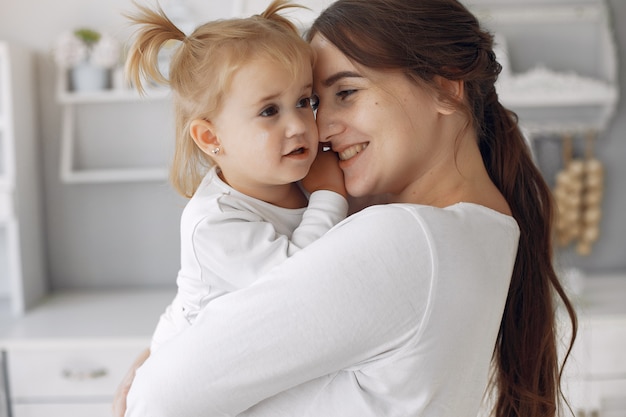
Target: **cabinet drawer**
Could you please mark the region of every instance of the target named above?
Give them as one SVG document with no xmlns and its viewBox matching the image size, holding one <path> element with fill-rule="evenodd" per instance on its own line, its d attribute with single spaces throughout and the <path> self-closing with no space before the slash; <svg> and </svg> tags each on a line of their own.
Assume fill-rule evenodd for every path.
<svg viewBox="0 0 626 417">
<path fill-rule="evenodd" d="M 32 348 L 28 349 L 13 349 L 8 351 L 7 356 L 10 390 L 11 399 L 15 403 L 46 402 L 46 399 L 54 398 L 56 402 L 66 399 L 91 397 L 91 400 L 109 401 L 118 385 L 134 360 L 143 348 L 136 346 L 112 347 L 65 349 L 64 348 L 40 350 Z"/>
<path fill-rule="evenodd" d="M 112 413 L 112 406 L 108 403 L 103 403 L 99 404 L 19 404 L 14 406 L 12 412 L 12 417 L 52 417 L 56 416 L 71 417 L 111 417 Z"/>
</svg>

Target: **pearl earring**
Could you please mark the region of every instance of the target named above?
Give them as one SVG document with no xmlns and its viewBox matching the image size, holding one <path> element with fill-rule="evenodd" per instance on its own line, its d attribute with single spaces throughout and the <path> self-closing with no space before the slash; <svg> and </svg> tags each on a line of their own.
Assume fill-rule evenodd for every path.
<svg viewBox="0 0 626 417">
<path fill-rule="evenodd" d="M 221 148 L 217 147 L 210 152 L 213 152 L 211 153 L 215 155 L 219 154 L 220 150 L 220 149 Z"/>
</svg>

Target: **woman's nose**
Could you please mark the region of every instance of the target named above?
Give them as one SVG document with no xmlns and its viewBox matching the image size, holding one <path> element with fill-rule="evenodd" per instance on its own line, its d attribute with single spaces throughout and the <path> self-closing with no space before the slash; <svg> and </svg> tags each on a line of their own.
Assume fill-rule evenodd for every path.
<svg viewBox="0 0 626 417">
<path fill-rule="evenodd" d="M 320 105 L 317 110 L 316 118 L 316 122 L 318 127 L 319 141 L 322 142 L 330 142 L 333 136 L 339 132 L 339 126 L 337 122 L 336 117 L 331 111 L 324 106 Z"/>
</svg>

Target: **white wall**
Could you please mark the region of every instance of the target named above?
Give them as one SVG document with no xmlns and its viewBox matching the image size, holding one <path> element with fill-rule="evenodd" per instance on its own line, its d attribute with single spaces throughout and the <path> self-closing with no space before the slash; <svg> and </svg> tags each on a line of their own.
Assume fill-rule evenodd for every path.
<svg viewBox="0 0 626 417">
<path fill-rule="evenodd" d="M 109 32 L 122 41 L 132 32 L 121 13 L 133 10 L 131 0 L 90 1 L 76 0 L 45 1 L 41 0 L 0 0 L 0 38 L 25 45 L 33 51 L 36 60 L 39 108 L 33 110 L 38 112 L 44 192 L 48 273 L 51 288 L 91 288 L 129 285 L 173 285 L 179 262 L 178 220 L 185 200 L 177 196 L 166 181 L 122 184 L 98 184 L 86 185 L 61 183 L 59 176 L 61 107 L 55 100 L 56 67 L 52 61 L 50 51 L 55 40 L 63 32 L 85 26 Z M 132 118 L 103 106 L 96 109 L 104 121 L 104 129 L 100 123 L 85 134 L 91 142 L 114 142 L 105 126 L 132 122 Z M 201 19 L 230 16 L 233 2 L 203 1 L 194 0 L 185 3 Z M 154 124 L 144 128 L 150 132 L 166 129 L 171 125 L 171 120 L 163 120 L 161 109 L 152 119 Z M 144 150 L 146 159 L 150 159 L 151 153 L 163 153 L 161 149 L 150 148 L 149 141 Z M 133 111 L 142 112 L 142 105 L 124 105 Z"/>
<path fill-rule="evenodd" d="M 131 0 L 86 1 L 82 0 L 0 0 L 0 39 L 18 42 L 31 48 L 36 55 L 39 108 L 33 110 L 38 112 L 44 190 L 47 255 L 50 286 L 54 289 L 152 285 L 173 285 L 179 259 L 178 221 L 184 202 L 165 182 L 83 185 L 62 183 L 59 178 L 59 139 L 61 127 L 61 108 L 55 99 L 55 85 L 56 69 L 50 56 L 51 45 L 60 33 L 81 26 L 88 26 L 109 32 L 121 38 L 131 33 L 120 13 L 132 9 Z M 601 237 L 590 257 L 583 259 L 572 256 L 571 262 L 590 270 L 626 269 L 626 223 L 623 219 L 626 208 L 626 195 L 623 184 L 626 178 L 626 119 L 624 105 L 620 103 L 616 118 L 598 146 L 599 157 L 607 164 L 607 183 Z M 200 20 L 230 15 L 232 1 L 187 0 L 187 4 Z M 621 57 L 626 56 L 626 28 L 616 25 L 620 62 L 621 96 L 626 98 L 623 83 L 626 66 Z M 610 0 L 615 22 L 626 21 L 626 1 Z M 93 134 L 93 140 L 107 141 L 107 130 L 99 128 Z M 102 116 L 115 124 L 117 119 L 114 110 L 103 110 Z M 153 129 L 166 122 L 155 116 Z M 574 49 L 554 53 L 577 53 Z M 146 146 L 146 155 L 150 155 L 150 146 Z"/>
</svg>

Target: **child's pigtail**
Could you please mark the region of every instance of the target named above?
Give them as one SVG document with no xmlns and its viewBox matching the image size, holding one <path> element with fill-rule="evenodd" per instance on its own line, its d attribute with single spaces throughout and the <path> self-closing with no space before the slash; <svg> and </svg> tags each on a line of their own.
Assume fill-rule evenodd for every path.
<svg viewBox="0 0 626 417">
<path fill-rule="evenodd" d="M 275 22 L 279 25 L 287 29 L 291 32 L 298 34 L 299 32 L 298 28 L 288 19 L 280 15 L 279 12 L 291 8 L 298 8 L 309 9 L 299 4 L 290 4 L 288 0 L 274 0 L 259 16 L 262 18 Z"/>
<path fill-rule="evenodd" d="M 135 14 L 125 16 L 133 23 L 140 26 L 136 34 L 136 38 L 129 50 L 125 68 L 127 78 L 131 81 L 142 95 L 145 91 L 144 84 L 145 80 L 152 80 L 161 84 L 168 85 L 169 81 L 164 77 L 159 68 L 158 57 L 161 48 L 169 41 L 182 41 L 186 40 L 186 35 L 170 21 L 160 7 L 156 12 L 147 7 L 135 4 L 139 11 Z"/>
</svg>

